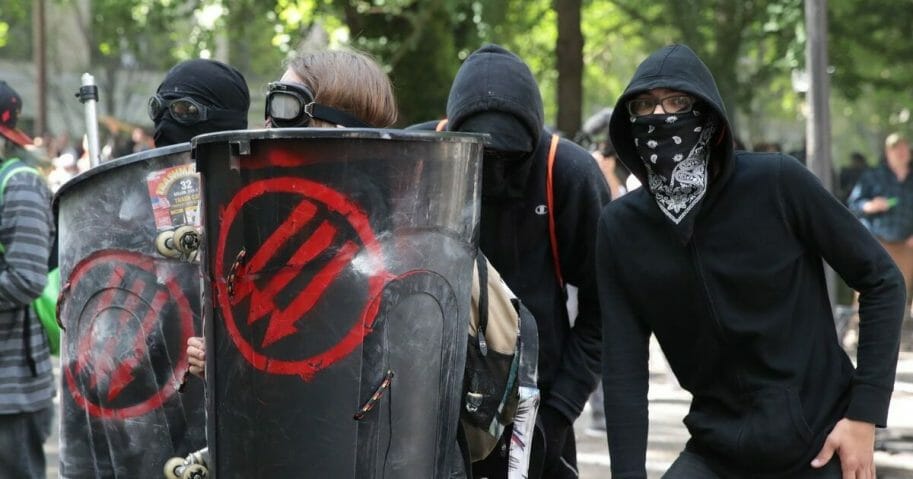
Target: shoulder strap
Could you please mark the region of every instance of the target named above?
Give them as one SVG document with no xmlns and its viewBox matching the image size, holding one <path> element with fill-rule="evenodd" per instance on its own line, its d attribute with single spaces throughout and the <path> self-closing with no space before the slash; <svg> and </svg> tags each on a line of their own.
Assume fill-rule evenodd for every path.
<svg viewBox="0 0 913 479">
<path fill-rule="evenodd" d="M 550 241 L 551 249 L 556 276 L 562 288 L 566 285 L 565 284 L 561 270 L 560 259 L 558 249 L 556 229 L 554 214 L 554 199 L 553 176 L 553 169 L 556 158 L 557 149 L 560 137 L 553 133 L 548 155 L 546 189 L 547 187 L 547 212 L 548 216 Z"/>
<path fill-rule="evenodd" d="M 5 195 L 5 189 L 10 178 L 21 172 L 29 172 L 32 174 L 39 175 L 38 171 L 31 167 L 27 166 L 20 160 L 16 158 L 7 159 L 0 168 L 0 203 L 1 205 Z M 5 247 L 0 243 L 0 253 L 5 253 Z"/>
<path fill-rule="evenodd" d="M 448 122 L 448 118 L 446 118 L 439 121 L 436 126 L 435 129 L 436 132 L 443 132 Z"/>
<path fill-rule="evenodd" d="M 477 335 L 479 347 L 482 356 L 487 355 L 488 347 L 486 336 L 488 321 L 489 306 L 488 297 L 488 264 L 487 259 L 481 251 L 479 251 L 476 258 L 475 266 L 477 270 L 479 279 L 478 316 Z"/>
<path fill-rule="evenodd" d="M 0 202 L 2 202 L 3 196 L 5 193 L 5 189 L 10 178 L 16 174 L 21 172 L 26 171 L 36 175 L 40 175 L 36 169 L 26 165 L 20 160 L 16 158 L 12 158 L 3 163 L 4 164 L 0 168 Z"/>
</svg>

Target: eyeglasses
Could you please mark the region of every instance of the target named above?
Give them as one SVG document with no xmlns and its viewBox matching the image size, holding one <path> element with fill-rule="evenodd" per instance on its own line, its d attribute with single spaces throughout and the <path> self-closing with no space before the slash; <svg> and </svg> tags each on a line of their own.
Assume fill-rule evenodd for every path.
<svg viewBox="0 0 913 479">
<path fill-rule="evenodd" d="M 652 115 L 657 105 L 661 105 L 662 111 L 666 114 L 686 113 L 691 111 L 696 100 L 693 96 L 679 94 L 669 96 L 659 99 L 647 96 L 634 99 L 627 102 L 627 109 L 632 116 L 639 117 Z"/>
<path fill-rule="evenodd" d="M 266 97 L 265 118 L 273 125 L 277 127 L 307 127 L 314 118 L 345 127 L 366 128 L 371 126 L 352 115 L 340 110 L 319 104 L 314 101 L 314 96 L 308 87 L 300 83 L 273 82 L 268 84 Z"/>
<path fill-rule="evenodd" d="M 169 111 L 173 119 L 178 122 L 184 124 L 193 124 L 211 119 L 224 118 L 232 116 L 228 110 L 211 107 L 204 105 L 190 97 L 185 97 L 173 99 L 166 99 L 157 94 L 149 98 L 148 107 L 148 113 L 151 120 L 155 122 L 163 115 L 165 111 Z"/>
</svg>

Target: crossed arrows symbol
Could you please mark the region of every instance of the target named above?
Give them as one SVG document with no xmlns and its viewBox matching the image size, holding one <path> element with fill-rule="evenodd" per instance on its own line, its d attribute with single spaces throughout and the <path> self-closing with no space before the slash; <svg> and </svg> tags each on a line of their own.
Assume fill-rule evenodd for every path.
<svg viewBox="0 0 913 479">
<path fill-rule="evenodd" d="M 296 250 L 283 268 L 279 269 L 269 280 L 266 286 L 260 290 L 253 281 L 264 272 L 267 264 L 281 247 L 311 223 L 319 209 L 311 202 L 303 199 L 285 221 L 267 238 L 247 265 L 240 270 L 232 299 L 232 306 L 249 297 L 248 326 L 267 317 L 271 317 L 260 347 L 264 348 L 297 332 L 296 322 L 307 314 L 319 300 L 332 282 L 353 259 L 360 247 L 348 239 L 336 251 L 332 258 L 318 271 L 300 294 L 284 309 L 276 307 L 275 298 L 288 284 L 300 274 L 300 270 L 316 258 L 331 249 L 338 232 L 337 228 L 324 219 L 313 232 Z"/>
</svg>

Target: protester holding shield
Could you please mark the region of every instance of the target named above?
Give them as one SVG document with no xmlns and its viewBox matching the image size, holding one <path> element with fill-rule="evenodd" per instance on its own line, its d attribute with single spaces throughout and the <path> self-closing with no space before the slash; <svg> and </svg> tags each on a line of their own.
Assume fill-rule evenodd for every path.
<svg viewBox="0 0 913 479">
<path fill-rule="evenodd" d="M 365 54 L 350 50 L 326 50 L 309 53 L 300 53 L 291 59 L 280 81 L 269 84 L 266 102 L 265 120 L 268 127 L 387 127 L 395 122 L 397 115 L 396 105 L 390 80 L 377 63 Z M 191 374 L 203 376 L 205 363 L 205 344 L 202 337 L 193 337 L 188 340 L 187 350 L 189 357 Z"/>
</svg>

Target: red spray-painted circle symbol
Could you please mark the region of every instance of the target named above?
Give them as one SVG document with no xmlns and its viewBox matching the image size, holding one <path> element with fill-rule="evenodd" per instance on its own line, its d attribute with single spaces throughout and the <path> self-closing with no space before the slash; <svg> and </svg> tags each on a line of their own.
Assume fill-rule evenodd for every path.
<svg viewBox="0 0 913 479">
<path fill-rule="evenodd" d="M 322 184 L 299 178 L 284 177 L 263 180 L 247 185 L 236 194 L 221 213 L 221 224 L 214 257 L 214 274 L 217 300 L 229 335 L 243 357 L 256 368 L 271 374 L 297 375 L 307 382 L 318 372 L 344 358 L 359 346 L 370 331 L 378 311 L 380 295 L 388 275 L 383 268 L 382 253 L 367 216 L 356 204 L 344 195 Z M 366 300 L 356 320 L 335 344 L 307 357 L 290 359 L 271 356 L 265 353 L 265 349 L 299 332 L 298 325 L 321 300 L 329 287 L 344 271 L 357 262 L 360 274 L 367 276 Z M 250 202 L 268 195 L 285 195 L 300 199 L 286 218 L 238 268 L 233 278 L 228 277 L 233 266 L 225 262 L 234 260 L 238 251 L 226 252 L 229 234 L 239 214 Z M 318 266 L 317 272 L 281 311 L 275 302 L 276 296 L 301 274 L 302 268 L 314 269 Z M 294 250 L 282 271 L 268 273 L 266 266 L 280 250 L 305 228 L 314 228 Z M 248 301 L 246 327 L 267 318 L 268 322 L 258 347 L 253 334 L 242 332 L 237 321 L 245 316 L 234 311 L 242 301 Z M 252 278 L 268 279 L 267 283 L 259 288 Z M 321 218 L 317 213 L 323 209 L 335 218 Z M 342 230 L 353 232 L 355 240 L 345 239 Z M 327 253 L 334 253 L 323 264 L 317 265 Z M 330 219 L 339 219 L 336 224 Z"/>
<path fill-rule="evenodd" d="M 67 332 L 73 339 L 66 342 L 64 374 L 68 389 L 75 403 L 93 416 L 104 418 L 127 418 L 139 416 L 159 408 L 174 394 L 189 365 L 183 345 L 193 333 L 193 312 L 185 294 L 173 276 L 162 280 L 154 259 L 131 251 L 106 250 L 97 252 L 80 262 L 68 278 L 68 288 L 61 315 L 69 325 Z"/>
</svg>

